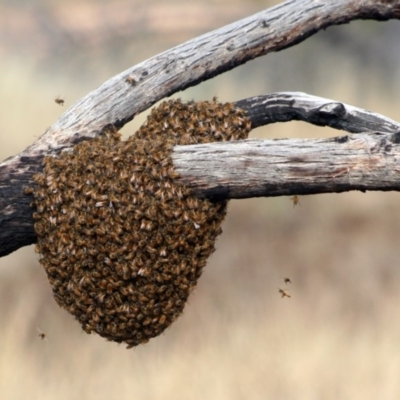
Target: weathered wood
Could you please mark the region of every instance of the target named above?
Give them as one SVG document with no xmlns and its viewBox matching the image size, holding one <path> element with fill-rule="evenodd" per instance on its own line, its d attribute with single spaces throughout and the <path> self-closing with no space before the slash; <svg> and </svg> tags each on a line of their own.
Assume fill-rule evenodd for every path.
<svg viewBox="0 0 400 400">
<path fill-rule="evenodd" d="M 279 92 L 246 99 L 235 102 L 235 107 L 244 109 L 251 120 L 253 129 L 260 126 L 278 122 L 286 122 L 294 120 L 298 120 L 310 123 L 319 126 L 327 126 L 352 133 L 369 132 L 378 132 L 393 133 L 400 130 L 400 124 L 386 117 L 376 113 L 333 100 L 310 95 L 299 92 Z"/>
<path fill-rule="evenodd" d="M 23 195 L 23 186 L 32 184 L 32 174 L 41 169 L 41 160 L 46 155 L 54 155 L 64 149 L 68 149 L 81 140 L 93 138 L 110 126 L 120 128 L 136 115 L 161 99 L 186 88 L 197 84 L 238 66 L 250 60 L 273 51 L 279 51 L 299 43 L 318 31 L 332 25 L 345 23 L 357 19 L 387 20 L 400 17 L 400 0 L 391 1 L 379 0 L 338 0 L 334 2 L 327 0 L 291 0 L 242 20 L 196 38 L 139 64 L 117 75 L 83 98 L 66 111 L 40 138 L 23 152 L 4 161 L 0 166 L 0 256 L 6 255 L 19 248 L 35 241 L 29 196 Z M 272 121 L 271 117 L 257 115 L 259 109 L 249 110 L 249 115 L 254 111 L 254 126 Z M 300 111 L 286 120 L 302 118 L 303 113 Z M 320 109 L 318 121 L 325 125 Z M 347 119 L 341 129 L 350 128 Z M 333 105 L 333 111 L 341 110 Z"/>
<path fill-rule="evenodd" d="M 55 152 L 64 147 L 68 147 L 85 138 L 93 138 L 109 126 L 120 128 L 140 113 L 158 101 L 172 94 L 207 80 L 265 54 L 285 49 L 303 41 L 315 33 L 332 25 L 342 24 L 358 19 L 386 20 L 400 18 L 400 1 L 370 0 L 296 0 L 290 0 L 278 5 L 198 37 L 153 57 L 118 74 L 84 97 L 67 110 L 41 137 L 20 155 L 27 156 Z M 16 162 L 13 157 L 6 162 Z"/>
<path fill-rule="evenodd" d="M 353 136 L 344 136 L 326 139 L 298 139 L 248 140 L 240 142 L 220 143 L 175 147 L 172 155 L 175 167 L 183 183 L 189 186 L 197 196 L 218 199 L 234 199 L 255 197 L 340 192 L 355 190 L 379 190 L 383 191 L 400 190 L 400 146 L 400 123 L 378 114 L 337 101 L 295 92 L 284 92 L 250 98 L 235 102 L 236 106 L 245 110 L 254 128 L 276 122 L 285 122 L 293 120 L 300 120 L 319 126 L 328 126 L 359 135 Z"/>
<path fill-rule="evenodd" d="M 400 190 L 400 135 L 396 133 L 392 135 L 372 134 L 361 134 L 354 136 L 349 135 L 325 139 L 296 139 L 250 140 L 226 143 L 219 143 L 188 146 L 175 146 L 173 153 L 173 160 L 177 171 L 181 176 L 181 180 L 192 189 L 197 196 L 218 199 L 234 199 L 254 197 L 339 192 L 354 190 L 379 190 L 383 191 Z"/>
<path fill-rule="evenodd" d="M 342 103 L 305 94 L 287 92 L 249 98 L 235 103 L 237 107 L 245 110 L 254 127 L 278 121 L 287 121 L 298 119 L 318 125 L 327 125 L 350 132 L 375 132 L 377 128 L 380 133 L 359 136 L 320 140 L 288 140 L 252 141 L 190 146 L 175 146 L 172 157 L 183 182 L 191 187 L 198 196 L 216 198 L 242 198 L 260 196 L 270 196 L 352 190 L 400 190 L 400 181 L 396 183 L 396 167 L 391 165 L 391 179 L 384 178 L 379 186 L 379 176 L 389 168 L 385 163 L 385 170 L 379 169 L 389 158 L 394 165 L 397 152 L 397 140 L 400 124 L 383 116 Z M 32 211 L 29 205 L 32 198 L 23 194 L 23 186 L 33 186 L 32 175 L 41 169 L 42 154 L 34 157 L 23 157 L 18 161 L 22 168 L 16 168 L 13 163 L 0 166 L 0 238 L 0 256 L 5 255 L 18 248 L 36 242 L 33 226 Z M 371 163 L 371 148 L 379 149 L 374 154 L 374 169 Z M 367 141 L 364 146 L 353 145 L 357 139 Z M 361 167 L 363 181 L 355 179 Z M 316 174 L 316 164 L 319 169 L 320 175 Z M 355 176 L 349 181 L 346 176 Z M 366 189 L 365 184 L 372 185 Z"/>
</svg>

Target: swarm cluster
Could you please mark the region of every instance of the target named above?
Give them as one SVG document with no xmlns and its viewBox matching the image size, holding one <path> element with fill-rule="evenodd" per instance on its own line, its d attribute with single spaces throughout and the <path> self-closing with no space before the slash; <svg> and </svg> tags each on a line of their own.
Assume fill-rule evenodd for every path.
<svg viewBox="0 0 400 400">
<path fill-rule="evenodd" d="M 64 152 L 57 158 L 49 157 L 45 159 L 43 173 L 35 175 L 34 206 L 35 228 L 38 240 L 37 249 L 51 285 L 57 303 L 75 316 L 87 333 L 95 332 L 110 340 L 127 343 L 130 348 L 158 335 L 179 316 L 205 265 L 208 257 L 214 250 L 215 239 L 221 232 L 221 224 L 226 212 L 226 202 L 214 202 L 194 197 L 187 188 L 177 182 L 170 155 L 172 146 L 246 138 L 251 125 L 242 112 L 229 103 L 221 104 L 216 101 L 199 103 L 176 100 L 163 103 L 153 111 L 144 125 L 128 140 L 120 142 L 118 133 L 109 133 L 99 138 L 76 145 L 70 153 Z"/>
</svg>

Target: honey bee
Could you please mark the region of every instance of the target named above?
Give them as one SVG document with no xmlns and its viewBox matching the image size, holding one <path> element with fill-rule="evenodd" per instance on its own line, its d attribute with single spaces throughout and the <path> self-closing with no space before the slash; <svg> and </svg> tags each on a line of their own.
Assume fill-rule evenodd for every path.
<svg viewBox="0 0 400 400">
<path fill-rule="evenodd" d="M 54 100 L 56 104 L 63 106 L 65 101 L 59 96 Z"/>
<path fill-rule="evenodd" d="M 284 277 L 283 279 L 285 284 L 287 284 L 291 283 L 291 279 L 288 277 Z"/>
<path fill-rule="evenodd" d="M 218 119 L 222 120 L 225 116 L 225 113 L 223 109 L 221 108 L 217 108 L 215 112 L 216 115 Z"/>
<path fill-rule="evenodd" d="M 282 289 L 279 288 L 278 292 L 281 294 L 281 298 L 287 297 L 290 298 L 291 296 L 286 290 Z"/>
<path fill-rule="evenodd" d="M 118 292 L 117 292 L 115 293 L 114 294 L 114 298 L 115 300 L 118 305 L 122 305 L 123 303 L 123 302 Z"/>
<path fill-rule="evenodd" d="M 128 76 L 125 80 L 125 81 L 133 86 L 134 86 L 138 83 L 137 82 L 134 77 L 130 75 L 131 76 Z"/>
<path fill-rule="evenodd" d="M 100 323 L 100 318 L 97 314 L 93 314 L 92 317 L 92 321 L 97 324 L 99 321 Z"/>
<path fill-rule="evenodd" d="M 99 317 L 103 317 L 104 315 L 104 314 L 103 310 L 99 307 L 98 306 L 95 310 L 96 313 Z"/>
<path fill-rule="evenodd" d="M 32 187 L 25 187 L 24 190 L 24 194 L 29 195 L 29 194 L 33 194 L 34 190 Z"/>
<path fill-rule="evenodd" d="M 37 327 L 38 337 L 42 340 L 47 340 L 47 335 L 43 332 Z"/>
<path fill-rule="evenodd" d="M 153 223 L 150 221 L 144 220 L 144 218 L 141 222 L 140 229 L 143 230 L 149 231 L 153 230 Z"/>
<path fill-rule="evenodd" d="M 105 293 L 101 292 L 103 293 L 98 293 L 96 296 L 97 299 L 99 303 L 104 303 L 105 297 L 106 297 Z"/>
<path fill-rule="evenodd" d="M 151 275 L 151 273 L 150 269 L 144 268 L 143 267 L 139 269 L 138 274 L 140 276 L 147 277 Z"/>
<path fill-rule="evenodd" d="M 293 207 L 298 206 L 296 205 L 301 205 L 299 198 L 296 194 L 295 196 L 291 197 L 292 203 L 293 203 Z"/>
<path fill-rule="evenodd" d="M 90 277 L 86 276 L 84 276 L 80 279 L 79 284 L 81 286 L 87 287 L 85 286 L 90 285 L 91 281 Z"/>
<path fill-rule="evenodd" d="M 149 317 L 145 319 L 142 324 L 145 326 L 149 325 L 152 321 L 151 318 L 150 319 Z"/>
</svg>

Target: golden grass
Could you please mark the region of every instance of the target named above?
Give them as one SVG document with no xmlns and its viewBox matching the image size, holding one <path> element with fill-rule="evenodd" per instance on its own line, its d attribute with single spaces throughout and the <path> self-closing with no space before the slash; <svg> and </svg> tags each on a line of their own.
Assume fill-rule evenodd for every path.
<svg viewBox="0 0 400 400">
<path fill-rule="evenodd" d="M 26 265 L 16 265 L 1 277 L 0 370 L 1 381 L 0 398 L 72 399 L 147 398 L 186 399 L 215 398 L 219 399 L 266 398 L 390 399 L 399 397 L 400 356 L 397 351 L 400 328 L 397 312 L 400 300 L 396 259 L 396 239 L 385 217 L 373 216 L 369 208 L 354 213 L 363 232 L 343 228 L 342 223 L 349 217 L 345 207 L 352 199 L 337 199 L 336 206 L 329 211 L 326 199 L 302 198 L 302 206 L 294 209 L 289 199 L 282 199 L 280 217 L 274 216 L 274 203 L 268 200 L 234 202 L 216 252 L 181 318 L 160 337 L 152 340 L 146 345 L 130 350 L 92 335 L 85 335 L 73 318 L 54 304 L 44 273 L 34 260 L 33 251 Z M 389 213 L 396 208 L 396 196 L 386 194 L 381 196 L 381 205 Z M 293 297 L 282 299 L 277 292 L 287 274 L 293 282 L 287 287 Z M 40 340 L 36 327 L 46 333 L 47 340 Z M 399 223 L 398 218 L 394 218 L 393 227 Z"/>
<path fill-rule="evenodd" d="M 143 346 L 129 350 L 94 335 L 86 335 L 72 318 L 55 304 L 45 277 L 32 248 L 26 248 L 0 260 L 0 399 L 64 400 L 79 399 L 93 400 L 112 399 L 291 399 L 400 399 L 399 307 L 400 301 L 398 258 L 398 229 L 400 221 L 398 193 L 352 193 L 340 195 L 324 195 L 300 198 L 301 205 L 294 208 L 289 198 L 248 200 L 232 202 L 222 236 L 196 291 L 192 295 L 182 317 L 160 337 Z M 28 145 L 74 101 L 109 77 L 111 69 L 116 73 L 125 68 L 119 65 L 101 67 L 94 80 L 85 82 L 55 72 L 39 79 L 36 67 L 10 55 L 9 62 L 0 64 L 0 103 L 7 116 L 0 119 L 1 159 L 14 154 Z M 295 86 L 292 90 L 304 90 L 380 111 L 394 118 L 397 110 L 395 101 L 384 91 L 385 84 L 377 74 L 369 77 L 377 94 L 372 96 L 365 82 L 357 81 L 357 72 L 350 67 L 341 70 L 340 77 L 331 69 L 329 82 L 320 76 L 316 82 Z M 278 90 L 268 76 L 268 62 L 261 60 L 184 93 L 185 98 L 210 98 L 216 94 L 225 101 Z M 308 127 L 305 123 L 271 125 L 254 133 L 259 137 L 332 135 L 332 131 Z M 285 286 L 293 297 L 282 299 L 277 291 L 287 275 L 293 283 Z M 52 101 L 59 94 L 67 99 L 63 109 Z M 358 102 L 356 93 L 363 84 L 367 96 Z M 144 117 L 124 129 L 125 134 L 131 133 Z M 46 333 L 47 340 L 40 340 L 37 328 Z M 293 64 L 302 50 L 292 50 Z"/>
</svg>

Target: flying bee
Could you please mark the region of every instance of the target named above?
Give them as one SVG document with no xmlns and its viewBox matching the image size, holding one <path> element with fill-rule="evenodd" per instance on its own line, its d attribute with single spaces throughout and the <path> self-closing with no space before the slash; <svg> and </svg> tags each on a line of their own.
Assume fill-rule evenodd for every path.
<svg viewBox="0 0 400 400">
<path fill-rule="evenodd" d="M 291 200 L 293 204 L 293 208 L 294 207 L 298 205 L 301 205 L 299 198 L 296 194 L 295 196 L 291 197 Z"/>
<path fill-rule="evenodd" d="M 283 279 L 285 284 L 287 284 L 292 283 L 290 278 L 288 277 L 284 277 Z"/>
<path fill-rule="evenodd" d="M 282 289 L 279 288 L 278 292 L 281 294 L 281 298 L 287 297 L 290 298 L 291 296 L 286 290 Z"/>
<path fill-rule="evenodd" d="M 59 96 L 54 100 L 56 104 L 63 106 L 65 101 Z"/>
<path fill-rule="evenodd" d="M 38 337 L 42 340 L 47 340 L 47 335 L 43 332 L 37 327 L 36 329 L 38 333 Z"/>
</svg>

